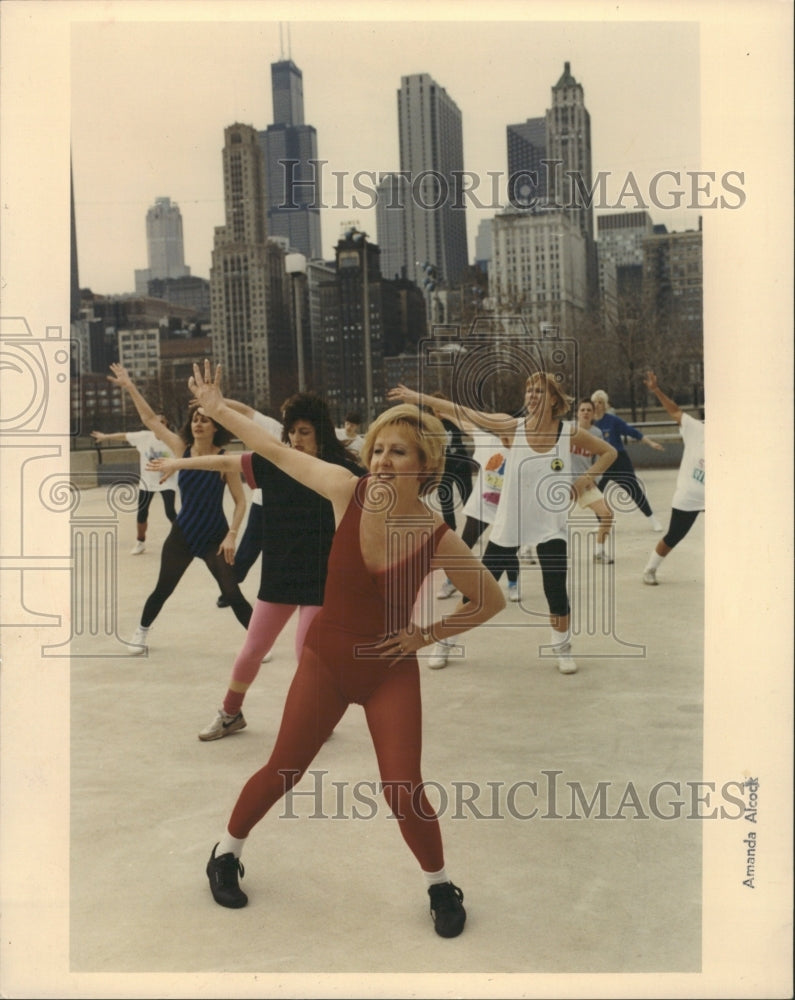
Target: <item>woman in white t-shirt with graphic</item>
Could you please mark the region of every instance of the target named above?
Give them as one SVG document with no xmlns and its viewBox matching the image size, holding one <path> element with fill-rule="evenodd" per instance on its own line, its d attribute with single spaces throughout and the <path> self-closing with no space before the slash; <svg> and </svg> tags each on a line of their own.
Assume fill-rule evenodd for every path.
<svg viewBox="0 0 795 1000">
<path fill-rule="evenodd" d="M 568 552 L 568 519 L 572 490 L 578 496 L 585 492 L 616 458 L 616 449 L 578 428 L 575 422 L 561 419 L 571 406 L 571 398 L 564 393 L 553 373 L 536 372 L 527 377 L 523 413 L 517 417 L 503 413 L 485 413 L 448 401 L 425 396 L 401 385 L 389 391 L 388 398 L 432 406 L 452 419 L 465 419 L 498 436 L 508 452 L 501 495 L 483 562 L 497 580 L 505 569 L 506 557 L 517 552 L 520 546 L 534 545 L 541 572 L 551 629 L 551 644 L 561 674 L 575 673 L 578 667 L 572 656 L 569 630 L 570 608 L 567 587 Z M 590 448 L 598 456 L 588 470 L 575 479 L 572 472 L 571 445 Z"/>
<path fill-rule="evenodd" d="M 678 423 L 684 444 L 684 450 L 678 473 L 676 489 L 672 502 L 671 518 L 667 532 L 652 551 L 643 573 L 643 582 L 648 585 L 657 585 L 656 572 L 665 557 L 687 534 L 698 516 L 705 508 L 705 460 L 704 423 L 684 413 L 681 408 L 660 390 L 654 371 L 648 371 L 644 379 L 644 384 L 657 398 L 672 418 Z"/>
</svg>

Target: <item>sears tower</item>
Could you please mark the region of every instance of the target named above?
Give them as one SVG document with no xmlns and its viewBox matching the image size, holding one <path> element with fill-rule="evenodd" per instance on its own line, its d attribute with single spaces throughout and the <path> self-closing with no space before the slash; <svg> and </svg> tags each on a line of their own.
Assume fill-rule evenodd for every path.
<svg viewBox="0 0 795 1000">
<path fill-rule="evenodd" d="M 303 84 L 302 71 L 288 58 L 271 64 L 273 123 L 263 132 L 258 133 L 266 167 L 267 203 L 267 229 L 269 237 L 282 237 L 288 241 L 289 247 L 311 259 L 322 258 L 320 218 L 320 177 L 316 176 L 317 138 L 315 127 L 304 124 Z"/>
</svg>

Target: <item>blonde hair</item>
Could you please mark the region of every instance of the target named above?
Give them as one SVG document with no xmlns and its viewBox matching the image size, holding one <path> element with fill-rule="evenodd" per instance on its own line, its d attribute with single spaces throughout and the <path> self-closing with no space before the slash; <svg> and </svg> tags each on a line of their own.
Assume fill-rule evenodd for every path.
<svg viewBox="0 0 795 1000">
<path fill-rule="evenodd" d="M 412 404 L 399 404 L 384 411 L 376 418 L 367 431 L 361 451 L 361 460 L 365 467 L 369 467 L 376 439 L 378 435 L 384 428 L 397 425 L 406 429 L 418 451 L 424 467 L 426 477 L 422 484 L 420 495 L 426 494 L 438 485 L 444 466 L 445 456 L 446 434 L 443 425 L 436 417 Z"/>
<path fill-rule="evenodd" d="M 591 395 L 591 402 L 595 405 L 600 401 L 607 410 L 609 404 L 609 398 L 607 392 L 601 389 L 596 389 Z"/>
<path fill-rule="evenodd" d="M 534 382 L 544 382 L 547 392 L 553 400 L 551 414 L 555 417 L 560 417 L 568 412 L 573 401 L 573 397 L 569 396 L 564 392 L 555 376 L 547 372 L 538 371 L 529 375 L 526 381 L 526 389 Z"/>
</svg>

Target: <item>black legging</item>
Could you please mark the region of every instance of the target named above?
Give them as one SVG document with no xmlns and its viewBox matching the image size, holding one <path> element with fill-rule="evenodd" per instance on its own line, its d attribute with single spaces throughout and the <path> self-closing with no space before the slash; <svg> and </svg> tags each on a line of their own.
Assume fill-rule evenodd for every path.
<svg viewBox="0 0 795 1000">
<path fill-rule="evenodd" d="M 632 500 L 646 517 L 652 517 L 652 510 L 642 486 L 637 477 L 631 459 L 626 451 L 619 451 L 616 459 L 611 466 L 607 469 L 597 485 L 598 489 L 604 493 L 607 483 L 612 481 L 624 488 L 629 494 Z"/>
<path fill-rule="evenodd" d="M 667 532 L 661 541 L 670 549 L 673 549 L 687 534 L 697 519 L 699 511 L 685 511 L 676 508 L 672 508 L 669 526 Z"/>
<path fill-rule="evenodd" d="M 166 516 L 171 523 L 176 519 L 175 498 L 175 490 L 152 491 L 140 489 L 138 496 L 137 524 L 145 524 L 148 520 L 148 512 L 153 498 L 158 491 L 162 495 Z"/>
<path fill-rule="evenodd" d="M 173 592 L 194 557 L 185 540 L 179 525 L 174 523 L 162 547 L 160 572 L 155 588 L 145 602 L 140 624 L 147 629 L 158 615 L 164 604 Z M 227 563 L 222 553 L 217 553 L 221 540 L 217 539 L 207 547 L 201 557 L 216 580 L 239 622 L 247 629 L 252 613 L 252 607 L 241 592 L 235 576 L 234 566 Z"/>
<path fill-rule="evenodd" d="M 554 616 L 567 616 L 571 613 L 567 590 L 567 577 L 568 561 L 566 540 L 554 539 L 536 545 L 536 555 L 542 571 L 542 583 L 550 614 Z M 507 571 L 517 558 L 518 547 L 504 547 L 490 541 L 481 561 L 498 581 L 503 571 Z"/>
<path fill-rule="evenodd" d="M 263 509 L 261 504 L 252 503 L 249 509 L 249 514 L 246 527 L 235 554 L 234 570 L 237 581 L 242 582 L 250 569 L 262 551 L 262 529 Z"/>
<path fill-rule="evenodd" d="M 469 498 L 473 489 L 472 476 L 472 471 L 465 465 L 456 464 L 456 471 L 444 471 L 441 478 L 439 492 L 442 516 L 451 530 L 456 531 L 456 515 L 455 510 L 460 495 L 460 503 L 465 504 Z"/>
</svg>

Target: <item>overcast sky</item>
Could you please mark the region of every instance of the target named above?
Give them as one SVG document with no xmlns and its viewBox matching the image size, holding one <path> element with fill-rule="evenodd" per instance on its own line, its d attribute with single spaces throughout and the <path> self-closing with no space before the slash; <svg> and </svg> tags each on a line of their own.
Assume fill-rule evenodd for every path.
<svg viewBox="0 0 795 1000">
<path fill-rule="evenodd" d="M 702 168 L 699 149 L 700 124 L 699 23 L 689 22 L 395 21 L 296 21 L 280 30 L 279 21 L 213 22 L 110 21 L 73 23 L 71 35 L 71 126 L 80 285 L 104 293 L 133 291 L 135 269 L 147 267 L 145 219 L 157 196 L 169 196 L 182 211 L 186 262 L 195 276 L 209 277 L 214 227 L 224 223 L 221 151 L 225 126 L 239 121 L 263 130 L 272 120 L 270 64 L 288 53 L 303 72 L 305 121 L 317 128 L 318 156 L 324 161 L 324 201 L 332 204 L 338 193 L 332 171 L 346 171 L 342 208 L 328 208 L 321 213 L 323 252 L 329 258 L 344 223 L 354 221 L 376 239 L 374 210 L 351 205 L 353 174 L 360 171 L 382 172 L 399 168 L 396 94 L 402 75 L 427 71 L 447 91 L 462 112 L 465 169 L 485 178 L 477 193 L 483 203 L 492 198 L 488 172 L 507 172 L 506 125 L 543 115 L 566 62 L 582 87 L 590 114 L 594 172 L 609 172 L 608 197 L 614 202 L 631 172 L 646 193 L 650 176 L 664 169 L 683 172 Z M 696 227 L 699 211 L 650 208 L 652 218 L 672 230 Z M 469 259 L 473 260 L 479 219 L 494 215 L 493 208 L 468 210 Z M 623 207 L 636 208 L 630 196 Z"/>
</svg>

